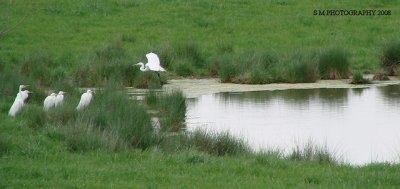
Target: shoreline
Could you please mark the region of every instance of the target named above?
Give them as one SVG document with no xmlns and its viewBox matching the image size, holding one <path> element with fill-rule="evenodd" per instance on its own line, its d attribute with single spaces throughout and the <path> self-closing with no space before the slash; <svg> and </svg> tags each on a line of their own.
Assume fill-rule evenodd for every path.
<svg viewBox="0 0 400 189">
<path fill-rule="evenodd" d="M 169 80 L 167 84 L 163 86 L 163 90 L 168 91 L 181 90 L 186 97 L 187 98 L 196 98 L 202 95 L 218 93 L 223 92 L 237 92 L 260 91 L 287 90 L 290 89 L 306 89 L 329 88 L 366 88 L 376 86 L 380 86 L 393 85 L 400 84 L 400 79 L 396 77 L 390 77 L 390 80 L 386 81 L 372 81 L 372 84 L 364 84 L 360 85 L 350 84 L 351 79 L 334 80 L 320 80 L 314 83 L 282 83 L 260 84 L 255 85 L 243 84 L 225 83 L 221 83 L 218 78 L 204 79 L 175 79 Z"/>
</svg>

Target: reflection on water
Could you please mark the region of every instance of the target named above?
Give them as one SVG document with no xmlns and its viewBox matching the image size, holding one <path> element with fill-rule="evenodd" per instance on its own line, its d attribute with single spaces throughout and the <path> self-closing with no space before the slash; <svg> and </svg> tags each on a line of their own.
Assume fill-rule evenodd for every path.
<svg viewBox="0 0 400 189">
<path fill-rule="evenodd" d="M 249 92 L 237 93 L 224 93 L 208 95 L 204 95 L 194 100 L 189 101 L 187 116 L 188 129 L 200 127 L 215 130 L 228 130 L 233 134 L 246 139 L 255 149 L 278 148 L 287 151 L 300 142 L 306 142 L 311 139 L 320 145 L 326 145 L 330 150 L 342 155 L 345 161 L 354 164 L 361 164 L 373 161 L 394 161 L 399 159 L 400 147 L 400 85 L 360 89 L 311 89 Z"/>
</svg>

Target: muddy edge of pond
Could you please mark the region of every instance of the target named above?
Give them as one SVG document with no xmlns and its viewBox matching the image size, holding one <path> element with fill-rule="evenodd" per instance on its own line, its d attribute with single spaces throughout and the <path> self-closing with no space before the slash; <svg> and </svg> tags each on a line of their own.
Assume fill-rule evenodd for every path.
<svg viewBox="0 0 400 189">
<path fill-rule="evenodd" d="M 387 85 L 400 84 L 400 79 L 396 77 L 390 77 L 390 80 L 386 81 L 375 81 L 371 84 L 359 85 L 350 84 L 351 80 L 350 79 L 336 80 L 320 80 L 315 83 L 278 83 L 257 85 L 241 84 L 225 83 L 221 83 L 219 79 L 214 78 L 210 79 L 187 79 L 169 80 L 167 84 L 163 86 L 164 90 L 168 91 L 177 90 L 181 90 L 187 98 L 195 98 L 206 94 L 210 94 L 224 92 L 235 92 L 258 91 L 274 90 L 297 89 L 303 89 L 326 88 L 365 88 L 373 86 L 383 86 Z"/>
</svg>

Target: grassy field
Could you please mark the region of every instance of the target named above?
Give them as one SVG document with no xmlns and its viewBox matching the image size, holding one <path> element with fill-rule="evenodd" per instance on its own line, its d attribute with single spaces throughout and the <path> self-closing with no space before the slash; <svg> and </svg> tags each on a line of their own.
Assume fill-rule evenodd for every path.
<svg viewBox="0 0 400 189">
<path fill-rule="evenodd" d="M 139 1 L 129 0 L 64 0 L 60 1 L 44 0 L 30 1 L 26 0 L 0 1 L 0 188 L 278 188 L 398 188 L 400 184 L 399 176 L 400 166 L 383 163 L 355 167 L 338 163 L 335 157 L 318 148 L 294 149 L 290 155 L 284 156 L 278 152 L 253 153 L 246 143 L 226 133 L 209 133 L 200 130 L 191 133 L 183 132 L 186 108 L 185 99 L 180 91 L 160 96 L 151 92 L 143 102 L 129 99 L 120 87 L 131 86 L 139 88 L 160 88 L 156 74 L 140 72 L 133 64 L 141 61 L 146 62 L 145 54 L 151 51 L 158 53 L 168 72 L 162 75 L 164 80 L 174 77 L 219 77 L 224 82 L 249 83 L 292 82 L 314 82 L 321 78 L 344 78 L 354 71 L 362 79 L 361 72 L 382 72 L 380 59 L 385 44 L 398 38 L 398 26 L 400 22 L 400 6 L 395 0 L 322 2 L 286 0 L 250 1 L 238 0 L 220 1 L 206 0 L 202 1 L 160 0 Z M 313 16 L 315 9 L 360 9 L 391 10 L 391 16 Z M 23 111 L 15 119 L 6 115 L 13 101 L 19 84 L 29 84 L 34 94 Z M 48 89 L 68 91 L 64 107 L 45 113 L 42 104 Z M 97 92 L 92 103 L 83 113 L 76 113 L 75 108 L 81 93 L 77 88 L 83 86 L 102 86 L 105 90 Z M 395 58 L 388 60 L 388 65 L 396 64 L 398 52 L 395 47 L 385 51 Z M 341 70 L 330 71 L 324 59 L 337 63 Z M 152 115 L 160 118 L 160 128 L 155 127 L 151 120 Z M 396 72 L 398 67 L 394 66 L 389 71 Z"/>
<path fill-rule="evenodd" d="M 291 63 L 297 60 L 290 57 L 308 52 L 319 53 L 328 48 L 336 48 L 347 52 L 351 70 L 366 72 L 380 72 L 380 56 L 386 43 L 397 39 L 398 35 L 397 27 L 400 23 L 400 7 L 396 1 L 386 0 L 349 2 L 351 1 L 325 2 L 284 0 L 252 1 L 233 0 L 227 1 L 182 1 L 178 0 L 166 1 L 151 0 L 147 1 L 115 0 L 51 1 L 47 0 L 29 1 L 1 1 L 0 12 L 8 12 L 8 20 L 3 17 L 0 27 L 5 27 L 5 20 L 10 27 L 22 21 L 19 25 L 0 39 L 0 71 L 10 71 L 14 74 L 20 74 L 40 81 L 40 85 L 51 86 L 58 81 L 73 81 L 81 86 L 99 84 L 99 79 L 104 80 L 115 78 L 127 86 L 140 86 L 137 71 L 133 71 L 131 64 L 146 60 L 144 54 L 150 51 L 160 54 L 164 66 L 170 71 L 168 76 L 186 76 L 207 77 L 221 75 L 219 61 L 226 65 L 226 59 L 250 68 L 249 72 L 237 75 L 237 80 L 245 79 L 244 83 L 289 82 L 304 82 L 304 79 L 292 79 L 299 77 L 291 71 Z M 315 16 L 312 11 L 325 9 L 390 10 L 391 15 L 383 16 Z M 254 71 L 260 67 L 251 64 L 255 61 L 253 56 L 269 54 L 284 65 L 273 68 L 279 71 L 288 67 L 289 72 L 270 73 L 266 76 Z M 305 82 L 313 82 L 318 77 L 314 76 Z M 300 73 L 304 72 L 304 68 L 298 68 Z M 281 78 L 275 74 L 288 75 Z"/>
</svg>

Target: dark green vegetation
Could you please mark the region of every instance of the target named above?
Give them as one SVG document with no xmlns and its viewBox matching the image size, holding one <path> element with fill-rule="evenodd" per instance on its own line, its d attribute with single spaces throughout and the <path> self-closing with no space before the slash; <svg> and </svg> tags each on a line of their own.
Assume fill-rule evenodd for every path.
<svg viewBox="0 0 400 189">
<path fill-rule="evenodd" d="M 132 86 L 142 88 L 159 88 L 157 77 L 154 73 L 141 73 L 133 64 L 141 61 L 146 62 L 145 54 L 152 51 L 160 55 L 162 64 L 170 72 L 162 74 L 164 78 L 179 77 L 220 77 L 223 82 L 249 83 L 254 84 L 276 82 L 313 82 L 321 78 L 335 79 L 348 77 L 350 71 L 371 72 L 380 71 L 379 65 L 384 66 L 390 74 L 395 74 L 395 66 L 398 62 L 398 43 L 386 43 L 398 38 L 399 13 L 400 7 L 393 1 L 374 1 L 330 3 L 309 1 L 278 0 L 264 1 L 236 1 L 216 2 L 211 0 L 186 2 L 178 1 L 143 1 L 109 0 L 57 1 L 39 0 L 33 1 L 0 1 L 0 12 L 6 13 L 0 19 L 0 32 L 12 28 L 9 32 L 1 35 L 0 42 L 0 73 L 1 85 L 9 85 L 3 81 L 7 78 L 12 87 L 21 82 L 52 87 L 60 83 L 68 83 L 81 86 L 101 86 L 110 80 L 114 80 L 125 86 Z M 336 9 L 363 9 L 367 7 L 376 10 L 391 10 L 391 16 L 313 16 L 313 10 Z M 9 79 L 14 75 L 20 75 L 20 79 Z"/>
<path fill-rule="evenodd" d="M 400 41 L 396 41 L 398 42 L 392 42 L 385 44 L 383 51 L 383 53 L 381 56 L 381 65 L 385 70 L 388 75 L 399 75 L 400 73 Z"/>
<path fill-rule="evenodd" d="M 320 56 L 318 68 L 319 68 L 321 76 L 324 79 L 345 79 L 349 77 L 350 73 L 350 64 L 348 56 L 346 52 L 341 49 L 335 48 L 331 48 L 333 49 L 328 49 L 323 51 Z"/>
<path fill-rule="evenodd" d="M 357 72 L 353 74 L 351 84 L 369 84 L 372 82 L 368 79 L 364 78 L 362 73 L 358 72 Z"/>
</svg>

